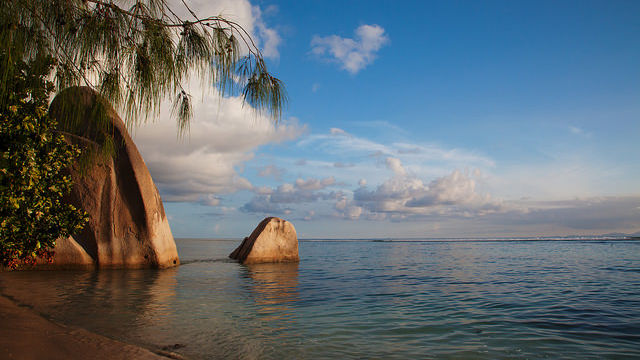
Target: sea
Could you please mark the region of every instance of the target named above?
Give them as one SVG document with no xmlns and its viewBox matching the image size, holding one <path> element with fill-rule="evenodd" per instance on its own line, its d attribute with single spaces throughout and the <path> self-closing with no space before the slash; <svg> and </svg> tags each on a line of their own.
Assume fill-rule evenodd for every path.
<svg viewBox="0 0 640 360">
<path fill-rule="evenodd" d="M 640 240 L 624 239 L 580 238 L 524 238 L 518 239 L 416 239 L 304 240 L 299 241 L 300 263 L 242 265 L 227 258 L 241 240 L 177 239 L 182 266 L 167 270 L 31 271 L 0 273 L 0 292 L 54 321 L 83 328 L 122 341 L 157 350 L 169 351 L 188 359 L 602 359 L 640 359 Z"/>
</svg>

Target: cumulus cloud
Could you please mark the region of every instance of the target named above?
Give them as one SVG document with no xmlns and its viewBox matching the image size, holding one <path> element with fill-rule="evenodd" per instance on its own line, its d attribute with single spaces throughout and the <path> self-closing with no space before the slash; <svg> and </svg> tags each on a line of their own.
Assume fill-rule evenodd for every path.
<svg viewBox="0 0 640 360">
<path fill-rule="evenodd" d="M 313 179 L 313 178 L 305 180 L 298 178 L 295 183 L 295 187 L 302 190 L 318 190 L 323 189 L 336 183 L 334 177 L 328 177 L 321 179 Z"/>
<path fill-rule="evenodd" d="M 262 53 L 264 57 L 275 59 L 279 58 L 278 46 L 280 45 L 282 40 L 276 30 L 267 26 L 263 19 L 262 12 L 259 6 L 252 6 L 252 13 L 257 31 L 257 37 L 261 43 Z M 273 9 L 272 5 L 269 9 Z"/>
<path fill-rule="evenodd" d="M 427 215 L 466 216 L 478 216 L 504 210 L 502 202 L 494 200 L 488 195 L 480 194 L 476 188 L 476 182 L 469 173 L 456 170 L 446 176 L 437 178 L 427 184 L 417 177 L 408 173 L 399 159 L 388 157 L 385 164 L 395 173 L 393 177 L 385 181 L 373 190 L 366 189 L 366 183 L 361 183 L 359 188 L 354 191 L 354 199 L 355 205 L 359 206 L 371 213 L 384 213 L 400 217 Z"/>
<path fill-rule="evenodd" d="M 201 203 L 208 206 L 218 206 L 220 203 L 220 198 L 215 196 L 215 195 L 210 194 L 206 196 L 203 196 Z"/>
<path fill-rule="evenodd" d="M 478 190 L 478 184 L 486 185 L 486 177 L 480 169 L 495 167 L 494 160 L 464 149 L 446 148 L 433 144 L 407 143 L 383 143 L 353 135 L 343 129 L 331 128 L 327 133 L 306 136 L 296 144 L 301 148 L 308 148 L 340 161 L 306 161 L 304 170 L 313 173 L 330 171 L 340 184 L 358 184 L 351 190 L 344 189 L 345 197 L 336 199 L 333 208 L 334 214 L 345 219 L 357 219 L 364 218 L 374 220 L 387 218 L 398 220 L 403 218 L 442 214 L 449 216 L 469 216 L 484 215 L 492 212 L 503 211 L 503 204 Z M 452 171 L 452 169 L 473 169 L 469 171 Z M 380 167 L 385 167 L 389 172 L 380 171 Z"/>
<path fill-rule="evenodd" d="M 354 191 L 354 199 L 358 205 L 360 205 L 372 212 L 404 212 L 411 213 L 416 211 L 406 207 L 405 203 L 425 193 L 427 189 L 421 180 L 413 176 L 395 176 L 379 185 L 373 190 L 363 187 L 359 188 Z"/>
<path fill-rule="evenodd" d="M 396 175 L 401 176 L 406 175 L 406 171 L 401 162 L 400 159 L 389 157 L 385 160 L 388 168 L 393 171 Z"/>
<path fill-rule="evenodd" d="M 254 6 L 247 0 L 190 0 L 188 3 L 190 8 L 197 14 L 201 16 L 221 16 L 228 20 L 231 20 L 239 24 L 255 39 L 262 50 L 263 57 L 272 58 L 278 58 L 279 54 L 278 47 L 281 43 L 281 38 L 275 29 L 268 26 L 265 21 L 263 15 L 274 14 L 274 7 L 269 7 L 264 11 L 258 6 Z M 176 12 L 186 20 L 193 19 L 180 0 L 171 0 L 169 3 Z"/>
<path fill-rule="evenodd" d="M 240 209 L 244 212 L 274 214 L 282 213 L 285 210 L 290 208 L 284 207 L 283 204 L 296 204 L 309 203 L 321 200 L 328 200 L 337 198 L 343 196 L 342 192 L 329 191 L 321 191 L 336 184 L 335 178 L 331 177 L 321 179 L 311 178 L 305 179 L 299 178 L 293 183 L 285 183 L 273 188 L 262 187 L 254 189 L 255 196 Z"/>
<path fill-rule="evenodd" d="M 342 68 L 353 74 L 357 73 L 375 60 L 377 52 L 390 41 L 384 30 L 380 25 L 362 25 L 356 29 L 354 38 L 345 38 L 335 35 L 322 37 L 317 35 L 312 38 L 311 45 L 313 54 L 327 58 L 340 63 Z"/>
<path fill-rule="evenodd" d="M 212 204 L 208 199 L 210 195 L 218 195 L 253 188 L 252 184 L 238 173 L 237 168 L 253 157 L 253 152 L 260 146 L 294 139 L 305 131 L 305 126 L 300 126 L 294 121 L 285 121 L 275 125 L 272 120 L 253 111 L 238 97 L 221 98 L 215 91 L 205 92 L 202 101 L 194 97 L 194 114 L 188 135 L 183 139 L 178 139 L 176 124 L 169 111 L 170 106 L 163 106 L 157 122 L 145 124 L 136 129 L 133 134 L 136 143 L 165 201 L 197 201 Z M 200 94 L 203 90 L 197 89 L 193 93 Z"/>
<path fill-rule="evenodd" d="M 484 203 L 490 201 L 489 197 L 479 195 L 476 191 L 476 182 L 469 176 L 457 170 L 455 170 L 451 175 L 433 180 L 429 185 L 427 190 L 423 196 L 411 200 L 407 202 L 407 206 L 414 207 L 426 207 L 438 205 L 473 204 L 476 203 Z"/>
<path fill-rule="evenodd" d="M 279 215 L 287 213 L 290 209 L 285 208 L 280 204 L 278 204 L 271 202 L 269 196 L 255 196 L 247 203 L 243 205 L 240 209 L 241 211 L 249 213 L 259 213 L 273 215 Z"/>
<path fill-rule="evenodd" d="M 253 189 L 252 184 L 240 174 L 244 163 L 253 157 L 253 152 L 262 145 L 295 139 L 304 131 L 304 127 L 298 125 L 294 118 L 276 125 L 268 118 L 258 114 L 239 97 L 221 98 L 218 93 L 205 83 L 192 82 L 185 87 L 193 96 L 193 118 L 186 139 L 178 139 L 175 121 L 170 114 L 171 104 L 164 103 L 159 116 L 153 123 L 145 124 L 134 130 L 133 136 L 165 201 L 199 202 L 208 205 L 218 205 L 221 199 L 219 195 L 245 189 Z M 260 8 L 251 4 L 248 0 L 193 0 L 188 3 L 194 12 L 203 16 L 220 15 L 239 24 L 256 39 L 266 57 L 277 57 L 280 39 L 276 31 L 266 25 Z M 171 0 L 170 5 L 182 18 L 189 19 L 191 15 L 179 0 Z M 273 13 L 273 8 L 267 12 Z"/>
<path fill-rule="evenodd" d="M 359 206 L 355 205 L 353 201 L 348 199 L 346 196 L 341 196 L 336 202 L 334 206 L 337 216 L 343 218 L 353 220 L 359 219 L 363 212 L 363 208 Z"/>
</svg>

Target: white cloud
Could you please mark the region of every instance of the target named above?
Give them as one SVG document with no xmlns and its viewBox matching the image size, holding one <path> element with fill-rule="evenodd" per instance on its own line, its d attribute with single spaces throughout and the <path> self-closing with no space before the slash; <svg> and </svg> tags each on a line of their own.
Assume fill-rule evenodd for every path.
<svg viewBox="0 0 640 360">
<path fill-rule="evenodd" d="M 337 211 L 336 215 L 339 217 L 352 220 L 356 220 L 359 219 L 363 212 L 363 208 L 354 204 L 352 200 L 347 199 L 344 195 L 338 199 L 335 204 L 333 208 Z"/>
<path fill-rule="evenodd" d="M 577 178 L 567 177 L 567 173 L 582 177 L 583 172 L 571 167 L 562 167 L 562 171 L 554 171 L 550 168 L 526 166 L 509 168 L 520 175 L 515 177 L 497 166 L 492 159 L 466 149 L 446 148 L 435 144 L 421 143 L 383 143 L 354 135 L 348 130 L 333 128 L 326 133 L 307 136 L 297 143 L 296 156 L 302 156 L 308 149 L 311 158 L 299 162 L 297 157 L 280 159 L 278 163 L 289 169 L 286 164 L 297 164 L 296 174 L 303 177 L 272 188 L 253 188 L 256 197 L 242 207 L 244 211 L 289 214 L 298 219 L 310 219 L 322 223 L 332 218 L 345 220 L 339 227 L 361 229 L 363 220 L 368 226 L 383 221 L 384 227 L 390 222 L 403 222 L 401 230 L 413 236 L 424 236 L 426 229 L 450 236 L 490 236 L 494 234 L 509 235 L 599 233 L 609 232 L 617 228 L 631 232 L 640 230 L 639 197 L 605 198 L 584 197 L 580 200 L 557 201 L 572 197 L 573 193 L 562 187 L 564 195 L 542 196 L 538 193 L 516 192 L 521 196 L 530 195 L 535 199 L 549 199 L 553 201 L 513 200 L 509 193 L 512 189 L 529 184 L 522 178 L 544 187 L 557 187 L 558 178 L 572 180 L 574 190 L 581 187 Z M 325 179 L 313 177 L 314 174 L 325 174 Z M 336 163 L 354 165 L 336 167 Z"/>
<path fill-rule="evenodd" d="M 406 175 L 406 171 L 401 162 L 398 158 L 387 157 L 386 160 L 386 166 L 391 170 L 398 176 L 402 176 Z"/>
<path fill-rule="evenodd" d="M 271 202 L 269 196 L 255 196 L 247 203 L 243 205 L 240 209 L 241 211 L 251 213 L 257 213 L 271 215 L 276 215 L 287 214 L 287 210 L 290 214 L 291 209 L 283 208 L 282 204 L 275 203 Z"/>
<path fill-rule="evenodd" d="M 298 204 L 309 203 L 321 200 L 326 200 L 335 199 L 343 196 L 343 192 L 325 192 L 321 191 L 336 184 L 335 179 L 331 177 L 321 179 L 311 178 L 306 179 L 299 178 L 293 183 L 285 183 L 278 186 L 274 189 L 266 187 L 254 188 L 256 195 L 247 203 L 241 207 L 242 211 L 255 213 L 278 214 L 289 208 L 284 208 L 281 204 Z"/>
<path fill-rule="evenodd" d="M 212 204 L 208 199 L 210 195 L 218 195 L 251 188 L 252 184 L 235 170 L 253 157 L 253 151 L 265 144 L 281 142 L 294 139 L 305 131 L 305 127 L 293 122 L 282 121 L 276 126 L 270 118 L 258 114 L 245 104 L 240 97 L 220 98 L 216 91 L 204 92 L 202 101 L 194 96 L 194 113 L 189 132 L 185 139 L 178 139 L 175 121 L 170 114 L 170 105 L 164 104 L 157 122 L 145 124 L 134 130 L 133 137 L 165 201 L 199 201 Z M 195 89 L 192 94 L 200 94 L 203 90 Z"/>
<path fill-rule="evenodd" d="M 478 168 L 484 170 L 494 167 L 495 163 L 492 159 L 470 150 L 453 148 L 445 148 L 435 144 L 409 143 L 402 142 L 394 143 L 383 143 L 353 135 L 343 129 L 331 128 L 328 133 L 305 136 L 296 145 L 302 150 L 312 149 L 315 154 L 321 154 L 330 161 L 307 160 L 304 164 L 309 174 L 325 173 L 329 172 L 341 181 L 355 184 L 363 177 L 373 183 L 378 183 L 384 180 L 383 173 L 374 165 L 385 166 L 391 170 L 410 172 L 424 178 L 429 178 L 446 175 L 453 169 Z M 394 164 L 389 164 L 387 158 L 394 158 L 401 162 L 401 167 L 390 167 Z M 328 167 L 334 168 L 340 170 L 332 170 Z M 372 158 L 376 161 L 371 162 Z"/>
<path fill-rule="evenodd" d="M 374 61 L 374 60 L 379 49 L 390 41 L 384 29 L 378 25 L 362 25 L 356 29 L 354 38 L 345 38 L 335 35 L 322 37 L 315 35 L 311 41 L 312 53 L 339 62 L 343 68 L 352 74 L 355 74 Z"/>
<path fill-rule="evenodd" d="M 426 185 L 420 178 L 407 174 L 398 159 L 388 158 L 386 163 L 394 169 L 395 176 L 385 181 L 374 190 L 369 190 L 362 186 L 354 191 L 354 198 L 355 204 L 362 207 L 372 213 L 388 213 L 399 217 L 432 215 L 453 216 L 479 216 L 506 210 L 501 201 L 492 200 L 489 195 L 483 195 L 477 192 L 475 180 L 468 174 L 455 170 L 449 175 L 437 178 Z"/>
<path fill-rule="evenodd" d="M 330 134 L 335 136 L 344 135 L 349 135 L 343 129 L 337 128 L 331 128 L 330 130 Z"/>
<path fill-rule="evenodd" d="M 356 152 L 368 155 L 377 151 L 386 154 L 392 154 L 392 149 L 385 145 L 374 142 L 364 138 L 351 136 L 344 130 L 337 128 L 331 128 L 329 134 L 310 135 L 298 142 L 298 145 L 303 147 L 312 145 L 318 149 L 332 155 L 341 155 L 347 153 L 352 153 Z"/>
<path fill-rule="evenodd" d="M 268 118 L 258 114 L 239 97 L 222 98 L 205 83 L 192 82 L 185 87 L 193 96 L 193 117 L 186 139 L 177 139 L 177 130 L 174 119 L 170 114 L 171 104 L 164 103 L 157 121 L 137 127 L 132 135 L 165 201 L 199 202 L 211 206 L 220 205 L 219 195 L 252 188 L 250 181 L 240 175 L 244 163 L 253 157 L 253 152 L 260 146 L 294 139 L 306 130 L 304 126 L 299 126 L 294 118 L 276 125 Z M 277 58 L 280 39 L 276 31 L 266 25 L 260 8 L 251 4 L 248 0 L 193 0 L 188 2 L 190 9 L 201 17 L 220 16 L 239 24 L 257 41 L 265 57 Z M 173 0 L 168 3 L 183 19 L 190 19 L 191 15 L 180 0 Z M 274 13 L 277 9 L 270 7 L 266 13 Z"/>
<path fill-rule="evenodd" d="M 381 184 L 374 190 L 369 190 L 365 187 L 358 188 L 354 193 L 354 199 L 357 204 L 365 207 L 372 212 L 400 212 L 404 211 L 411 212 L 416 212 L 411 209 L 406 208 L 405 203 L 425 193 L 427 189 L 423 182 L 419 179 L 413 176 L 394 176 Z"/>
<path fill-rule="evenodd" d="M 305 180 L 298 178 L 295 183 L 296 187 L 302 190 L 320 190 L 332 185 L 335 184 L 335 179 L 332 177 L 328 177 L 320 180 L 318 179 L 309 179 Z"/>
<path fill-rule="evenodd" d="M 346 208 L 345 213 L 345 217 L 349 218 L 349 219 L 353 220 L 357 219 L 362 215 L 363 211 L 362 207 L 356 206 L 350 206 Z"/>
<path fill-rule="evenodd" d="M 273 59 L 279 59 L 279 54 L 278 47 L 282 40 L 278 33 L 273 29 L 268 27 L 263 20 L 262 13 L 261 9 L 257 6 L 252 6 L 252 13 L 254 17 L 257 31 L 257 35 L 261 42 L 262 52 L 263 56 Z"/>
<path fill-rule="evenodd" d="M 479 166 L 491 167 L 495 166 L 495 162 L 493 160 L 470 151 L 454 148 L 448 149 L 432 144 L 420 144 L 398 143 L 393 143 L 393 150 L 398 155 L 403 155 L 407 159 L 419 159 L 422 161 L 447 161 L 454 162 L 459 164 L 464 163 Z"/>
<path fill-rule="evenodd" d="M 413 199 L 407 203 L 408 206 L 417 207 L 425 207 L 443 204 L 447 205 L 472 203 L 481 198 L 475 191 L 475 181 L 470 177 L 456 170 L 452 174 L 434 180 L 429 184 L 428 189 L 424 195 L 419 198 Z"/>
<path fill-rule="evenodd" d="M 255 39 L 262 50 L 263 57 L 277 59 L 279 56 L 278 47 L 281 43 L 281 39 L 276 30 L 267 26 L 263 18 L 263 13 L 267 15 L 273 13 L 273 7 L 269 7 L 263 12 L 258 6 L 254 6 L 247 0 L 191 0 L 187 2 L 189 6 L 199 17 L 220 16 L 239 24 Z M 187 20 L 193 18 L 185 8 L 181 0 L 170 0 L 169 4 L 176 13 Z"/>
<path fill-rule="evenodd" d="M 202 198 L 202 204 L 209 206 L 218 206 L 220 203 L 220 198 L 212 194 L 210 194 Z"/>
<path fill-rule="evenodd" d="M 269 187 L 265 186 L 261 186 L 263 187 L 255 187 L 253 188 L 253 192 L 260 195 L 269 195 L 273 193 L 273 189 Z"/>
</svg>

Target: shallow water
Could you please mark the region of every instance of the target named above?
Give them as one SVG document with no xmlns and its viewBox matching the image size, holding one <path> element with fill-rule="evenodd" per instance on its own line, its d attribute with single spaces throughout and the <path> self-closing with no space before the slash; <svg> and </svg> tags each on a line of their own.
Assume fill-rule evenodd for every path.
<svg viewBox="0 0 640 360">
<path fill-rule="evenodd" d="M 400 242 L 361 241 L 304 241 L 300 243 L 301 262 L 297 264 L 240 265 L 225 258 L 240 241 L 200 240 L 177 240 L 183 266 L 161 271 L 145 270 L 85 272 L 24 272 L 0 273 L 2 292 L 57 321 L 85 328 L 121 340 L 154 348 L 180 344 L 174 351 L 192 359 L 411 358 L 640 358 L 640 242 L 599 240 L 547 241 L 422 241 Z"/>
</svg>

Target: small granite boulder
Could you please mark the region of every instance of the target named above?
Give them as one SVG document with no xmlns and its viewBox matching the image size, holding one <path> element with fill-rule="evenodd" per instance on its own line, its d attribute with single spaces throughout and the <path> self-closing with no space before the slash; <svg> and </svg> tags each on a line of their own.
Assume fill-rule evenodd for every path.
<svg viewBox="0 0 640 360">
<path fill-rule="evenodd" d="M 241 245 L 232 252 L 229 257 L 245 264 L 277 262 L 299 262 L 298 243 L 296 231 L 293 225 L 288 221 L 275 217 L 268 217 L 261 221 L 248 238 L 246 236 Z"/>
</svg>

